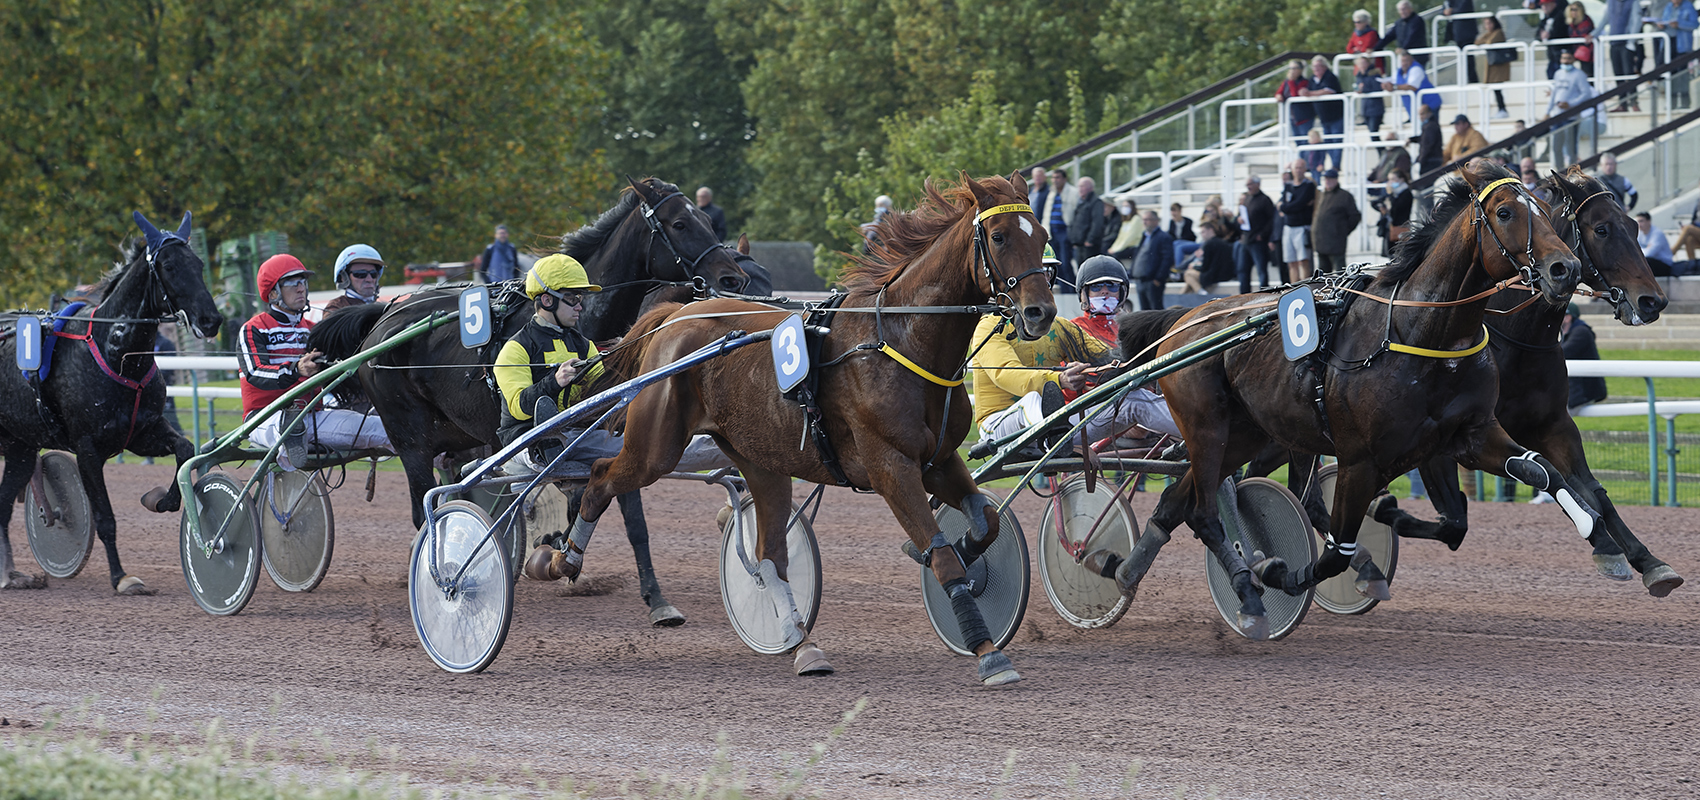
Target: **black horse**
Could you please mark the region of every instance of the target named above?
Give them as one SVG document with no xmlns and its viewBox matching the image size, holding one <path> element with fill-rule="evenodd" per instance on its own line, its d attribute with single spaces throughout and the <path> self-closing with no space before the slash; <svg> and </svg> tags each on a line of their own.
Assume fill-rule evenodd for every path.
<svg viewBox="0 0 1700 800">
<path fill-rule="evenodd" d="M 1564 308 L 1540 303 L 1488 322 L 1492 335 L 1490 350 L 1498 369 L 1501 392 L 1495 414 L 1513 439 L 1546 455 L 1572 485 L 1594 500 L 1612 537 L 1597 542 L 1593 558 L 1600 573 L 1615 580 L 1629 580 L 1632 565 L 1653 597 L 1665 597 L 1684 580 L 1638 541 L 1589 469 L 1579 430 L 1568 412 L 1568 373 L 1558 341 Z M 1604 185 L 1574 167 L 1564 175 L 1554 174 L 1542 182 L 1555 201 L 1555 228 L 1582 260 L 1584 283 L 1608 294 L 1618 319 L 1629 326 L 1654 322 L 1668 303 L 1637 244 L 1635 224 Z M 1419 468 L 1432 505 L 1442 514 L 1437 522 L 1419 520 L 1399 509 L 1391 494 L 1379 498 L 1370 506 L 1371 517 L 1388 525 L 1401 537 L 1439 540 L 1456 551 L 1467 533 L 1466 499 L 1459 487 L 1457 468 L 1451 458 L 1437 457 Z M 1510 310 L 1519 300 L 1504 293 L 1489 300 L 1489 309 Z"/>
<path fill-rule="evenodd" d="M 195 446 L 165 421 L 166 386 L 158 374 L 153 356 L 159 320 L 178 313 L 201 336 L 215 336 L 223 321 L 203 282 L 204 264 L 189 248 L 190 216 L 187 212 L 177 232 L 160 232 L 137 211 L 134 217 L 146 241 L 131 243 L 123 250 L 124 260 L 98 286 L 100 302 L 67 321 L 55 347 L 46 380 L 37 380 L 14 369 L 0 369 L 0 443 L 7 459 L 0 483 L 0 588 L 41 588 L 46 580 L 16 572 L 8 531 L 15 500 L 32 476 L 40 449 L 63 449 L 75 454 L 82 483 L 91 503 L 94 526 L 106 552 L 112 585 L 122 595 L 153 594 L 139 577 L 124 573 L 116 545 L 116 524 L 103 476 L 105 461 L 125 450 L 147 457 L 175 456 L 179 466 L 194 454 Z M 143 503 L 156 512 L 177 511 L 181 499 L 176 483 L 149 492 Z M 0 364 L 14 364 L 17 341 L 0 342 Z"/>
<path fill-rule="evenodd" d="M 501 402 L 488 377 L 497 350 L 532 317 L 532 306 L 517 281 L 504 285 L 492 302 L 505 307 L 496 321 L 489 345 L 476 351 L 462 347 L 456 327 L 443 326 L 359 367 L 358 374 L 364 393 L 380 416 L 409 478 L 415 528 L 423 524 L 423 495 L 436 484 L 432 462 L 439 453 L 468 454 L 496 444 Z M 748 274 L 735 261 L 740 252 L 720 245 L 705 215 L 672 185 L 649 178 L 633 184 L 616 205 L 588 227 L 562 237 L 562 251 L 580 261 L 604 292 L 589 294 L 579 329 L 595 341 L 622 336 L 644 305 L 683 287 L 688 294 L 695 285 L 743 292 Z M 436 313 L 457 312 L 459 287 L 423 291 L 400 303 L 354 307 L 338 311 L 314 328 L 307 345 L 336 360 L 347 358 Z M 640 496 L 634 492 L 619 498 L 638 565 L 642 594 L 655 625 L 679 625 L 685 618 L 663 598 L 651 562 Z"/>
</svg>

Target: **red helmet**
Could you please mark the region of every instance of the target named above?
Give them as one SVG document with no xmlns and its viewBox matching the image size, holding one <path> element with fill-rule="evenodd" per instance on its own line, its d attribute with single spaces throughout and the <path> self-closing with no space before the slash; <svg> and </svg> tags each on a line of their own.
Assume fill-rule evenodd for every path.
<svg viewBox="0 0 1700 800">
<path fill-rule="evenodd" d="M 309 276 L 315 273 L 306 269 L 299 259 L 289 254 L 279 254 L 267 259 L 260 267 L 257 278 L 257 287 L 262 303 L 269 303 L 272 290 L 285 278 L 298 275 Z"/>
</svg>

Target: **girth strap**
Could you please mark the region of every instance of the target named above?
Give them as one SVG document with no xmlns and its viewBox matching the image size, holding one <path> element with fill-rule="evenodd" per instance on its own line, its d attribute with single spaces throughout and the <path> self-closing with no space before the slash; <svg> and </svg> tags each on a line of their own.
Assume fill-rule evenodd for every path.
<svg viewBox="0 0 1700 800">
<path fill-rule="evenodd" d="M 964 379 L 949 380 L 935 375 L 908 358 L 887 343 L 883 343 L 878 348 L 879 352 L 883 353 L 915 374 L 937 385 L 949 388 L 963 385 Z"/>
<path fill-rule="evenodd" d="M 1393 342 L 1388 343 L 1387 348 L 1391 351 L 1438 359 L 1449 359 L 1469 357 L 1478 353 L 1488 346 L 1490 336 L 1487 326 L 1483 325 L 1483 336 L 1480 342 L 1466 349 L 1460 350 L 1441 350 L 1424 348 Z"/>
</svg>

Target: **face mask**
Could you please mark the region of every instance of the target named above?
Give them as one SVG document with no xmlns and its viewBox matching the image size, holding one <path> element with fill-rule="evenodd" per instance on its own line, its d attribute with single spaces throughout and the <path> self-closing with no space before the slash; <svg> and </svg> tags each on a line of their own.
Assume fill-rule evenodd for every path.
<svg viewBox="0 0 1700 800">
<path fill-rule="evenodd" d="M 1405 184 L 1398 182 L 1390 182 L 1388 185 L 1388 189 L 1390 193 L 1395 194 L 1402 192 L 1405 188 Z"/>
<path fill-rule="evenodd" d="M 1119 306 L 1120 298 L 1111 296 L 1113 297 L 1089 297 L 1089 307 L 1092 313 L 1103 315 L 1113 314 Z"/>
<path fill-rule="evenodd" d="M 1131 205 L 1120 205 L 1118 208 L 1119 213 L 1124 217 L 1131 216 L 1133 209 Z"/>
</svg>

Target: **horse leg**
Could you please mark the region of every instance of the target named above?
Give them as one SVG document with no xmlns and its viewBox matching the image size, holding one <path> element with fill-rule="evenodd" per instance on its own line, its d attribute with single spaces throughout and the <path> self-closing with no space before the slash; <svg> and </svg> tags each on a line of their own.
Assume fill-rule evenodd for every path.
<svg viewBox="0 0 1700 800">
<path fill-rule="evenodd" d="M 1591 499 L 1603 519 L 1607 539 L 1589 538 L 1594 547 L 1593 557 L 1597 571 L 1613 580 L 1628 580 L 1630 576 L 1627 567 L 1632 566 L 1641 573 L 1644 586 L 1654 597 L 1665 597 L 1684 581 L 1669 565 L 1652 555 L 1646 546 L 1631 532 L 1598 480 L 1591 474 L 1579 433 L 1572 423 L 1550 431 L 1547 436 L 1536 437 L 1536 444 L 1549 454 L 1552 463 L 1569 483 Z"/>
<path fill-rule="evenodd" d="M 1329 516 L 1325 501 L 1314 478 L 1319 466 L 1319 456 L 1288 451 L 1289 462 L 1288 488 L 1297 496 L 1301 498 L 1301 504 L 1310 523 L 1316 531 L 1326 537 L 1329 529 Z"/>
<path fill-rule="evenodd" d="M 835 671 L 821 648 L 810 637 L 791 590 L 789 578 L 789 555 L 787 523 L 791 512 L 791 480 L 788 474 L 763 469 L 733 454 L 733 460 L 748 486 L 756 515 L 756 540 L 753 558 L 757 559 L 757 582 L 770 595 L 776 616 L 789 620 L 792 630 L 787 637 L 795 673 L 800 676 L 828 676 Z"/>
<path fill-rule="evenodd" d="M 938 465 L 922 475 L 924 489 L 941 501 L 961 511 L 967 519 L 970 528 L 961 546 L 965 563 L 970 565 L 994 543 L 1000 530 L 996 506 L 978 488 L 965 464 L 958 453 L 952 452 L 946 462 Z"/>
<path fill-rule="evenodd" d="M 165 417 L 160 417 L 151 425 L 136 434 L 127 448 L 132 452 L 145 457 L 174 457 L 178 468 L 195 455 L 196 446 L 178 431 L 172 428 Z M 140 498 L 141 506 L 154 513 L 168 513 L 181 509 L 181 491 L 174 478 L 164 485 L 151 488 Z"/>
<path fill-rule="evenodd" d="M 4 471 L 0 478 L 0 589 L 32 589 L 47 588 L 46 576 L 34 576 L 17 571 L 9 536 L 9 524 L 18 496 L 33 475 L 37 461 L 38 450 L 16 441 L 4 441 L 3 446 L 6 457 Z"/>
<path fill-rule="evenodd" d="M 102 543 L 106 553 L 109 566 L 110 581 L 118 594 L 128 596 L 148 596 L 156 593 L 138 577 L 126 574 L 121 564 L 116 543 L 116 522 L 104 478 L 104 460 L 90 448 L 77 452 L 77 463 L 84 487 L 89 497 L 96 534 Z"/>
<path fill-rule="evenodd" d="M 1277 587 L 1291 595 L 1301 594 L 1322 581 L 1342 573 L 1349 567 L 1358 573 L 1353 585 L 1360 594 L 1380 600 L 1391 599 L 1385 574 L 1373 562 L 1367 550 L 1358 547 L 1356 540 L 1368 503 L 1382 488 L 1375 464 L 1367 461 L 1349 463 L 1341 461 L 1336 478 L 1335 504 L 1330 519 L 1331 537 L 1315 563 L 1294 569 L 1277 559 L 1265 557 L 1251 568 L 1266 584 Z"/>
<path fill-rule="evenodd" d="M 1402 538 L 1435 540 L 1444 543 L 1454 552 L 1459 548 L 1467 532 L 1467 499 L 1459 486 L 1455 461 L 1446 456 L 1438 456 L 1419 466 L 1419 471 L 1431 503 L 1440 514 L 1438 521 L 1421 520 L 1398 508 L 1397 501 L 1390 493 L 1382 493 L 1373 500 L 1369 509 L 1371 518 L 1391 527 L 1396 536 Z"/>
<path fill-rule="evenodd" d="M 398 459 L 402 462 L 407 478 L 412 502 L 411 507 L 415 531 L 424 526 L 424 501 L 426 493 L 437 485 L 434 463 L 436 455 L 415 447 L 402 446 L 398 444 Z"/>
<path fill-rule="evenodd" d="M 686 618 L 678 609 L 664 599 L 652 562 L 647 524 L 644 514 L 640 492 L 635 491 L 619 495 L 617 499 L 625 523 L 628 539 L 634 554 L 640 585 L 640 595 L 650 610 L 650 623 L 656 627 L 674 627 L 684 624 Z"/>
</svg>

